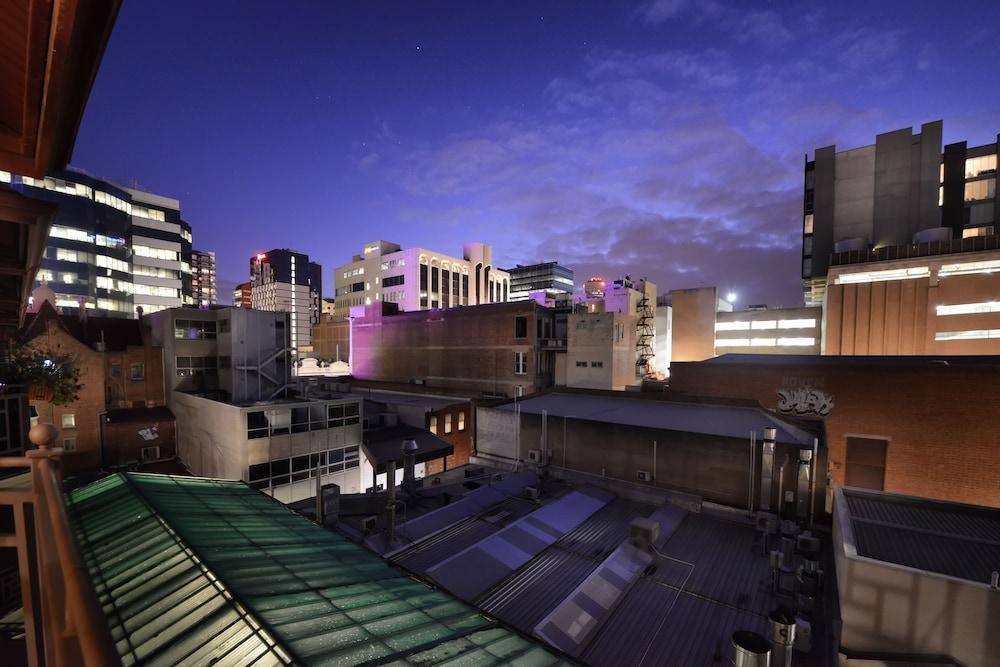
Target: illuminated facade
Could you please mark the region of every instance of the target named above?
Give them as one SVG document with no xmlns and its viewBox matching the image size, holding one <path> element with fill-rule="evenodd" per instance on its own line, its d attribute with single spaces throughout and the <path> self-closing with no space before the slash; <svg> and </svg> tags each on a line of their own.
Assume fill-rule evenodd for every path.
<svg viewBox="0 0 1000 667">
<path fill-rule="evenodd" d="M 250 259 L 251 282 L 250 297 L 251 307 L 258 310 L 290 313 L 290 339 L 292 347 L 302 353 L 311 350 L 312 327 L 320 322 L 320 306 L 322 290 L 321 268 L 319 264 L 310 261 L 308 255 L 285 249 L 277 249 L 264 253 L 259 253 Z"/>
<path fill-rule="evenodd" d="M 179 200 L 132 189 L 121 188 L 76 171 L 61 171 L 41 179 L 10 175 L 11 186 L 29 197 L 58 204 L 58 210 L 52 225 L 41 265 L 36 277 L 36 285 L 45 282 L 56 293 L 56 305 L 66 314 L 77 313 L 82 301 L 89 312 L 99 316 L 133 317 L 138 306 L 146 313 L 193 303 L 191 272 L 191 228 L 181 217 Z"/>
<path fill-rule="evenodd" d="M 378 240 L 366 244 L 362 255 L 355 255 L 351 263 L 339 267 L 334 271 L 335 287 L 334 317 L 343 318 L 349 315 L 350 308 L 384 301 L 397 304 L 400 310 L 413 311 L 509 301 L 511 276 L 508 272 L 493 267 L 491 246 L 480 243 L 464 244 L 462 258 L 452 257 L 423 248 L 404 248 L 392 242 Z"/>
<path fill-rule="evenodd" d="M 545 292 L 546 298 L 554 298 L 561 294 L 567 294 L 572 295 L 574 288 L 574 274 L 572 270 L 555 262 L 547 262 L 525 266 L 519 265 L 506 271 L 510 277 L 509 300 L 514 301 L 526 300 L 534 292 Z"/>
<path fill-rule="evenodd" d="M 936 121 L 922 125 L 920 133 L 914 133 L 908 128 L 877 135 L 875 144 L 840 152 L 833 146 L 816 149 L 814 159 L 805 163 L 802 259 L 802 276 L 806 305 L 822 305 L 831 255 L 850 252 L 865 253 L 870 250 L 993 235 L 997 232 L 996 193 L 997 142 L 970 148 L 963 142 L 942 146 L 943 122 Z"/>
<path fill-rule="evenodd" d="M 214 252 L 193 250 L 191 263 L 193 300 L 195 306 L 206 306 L 218 303 L 217 286 L 216 261 Z"/>
</svg>

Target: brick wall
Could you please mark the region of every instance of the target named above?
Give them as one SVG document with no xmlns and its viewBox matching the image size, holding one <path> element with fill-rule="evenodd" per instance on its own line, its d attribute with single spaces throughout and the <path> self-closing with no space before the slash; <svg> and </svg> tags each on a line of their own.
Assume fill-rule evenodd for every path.
<svg viewBox="0 0 1000 667">
<path fill-rule="evenodd" d="M 430 425 L 430 419 L 433 415 L 437 420 L 437 436 L 451 444 L 454 449 L 453 454 L 444 459 L 426 462 L 425 476 L 431 476 L 452 468 L 468 464 L 473 450 L 473 441 L 475 406 L 474 402 L 468 402 L 446 407 L 426 414 L 428 429 Z M 451 416 L 452 433 L 445 433 L 446 425 L 447 415 Z M 459 431 L 459 413 L 464 413 L 464 429 Z"/>
<path fill-rule="evenodd" d="M 795 363 L 674 363 L 671 368 L 670 391 L 691 395 L 754 399 L 769 409 L 778 409 L 778 388 L 814 387 L 831 396 L 834 405 L 825 419 L 829 457 L 829 473 L 834 484 L 844 484 L 847 436 L 887 438 L 885 491 L 1000 507 L 1000 366 L 926 364 L 895 365 L 876 362 L 834 364 L 810 363 L 807 357 Z"/>
</svg>

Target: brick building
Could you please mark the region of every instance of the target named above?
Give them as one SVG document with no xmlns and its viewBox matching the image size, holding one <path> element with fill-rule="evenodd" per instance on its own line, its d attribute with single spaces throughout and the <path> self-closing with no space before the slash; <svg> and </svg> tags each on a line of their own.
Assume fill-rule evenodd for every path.
<svg viewBox="0 0 1000 667">
<path fill-rule="evenodd" d="M 998 507 L 1000 502 L 1000 459 L 997 455 L 996 435 L 1000 430 L 1000 359 L 993 357 L 860 357 L 727 355 L 703 362 L 673 363 L 669 392 L 697 396 L 751 399 L 778 413 L 824 420 L 829 454 L 828 476 L 832 483 L 931 498 Z"/>
<path fill-rule="evenodd" d="M 21 342 L 36 349 L 72 355 L 80 372 L 81 389 L 76 402 L 57 406 L 49 401 L 31 398 L 31 410 L 40 422 L 52 422 L 61 430 L 60 445 L 66 450 L 65 471 L 74 472 L 167 459 L 175 457 L 175 420 L 164 401 L 162 350 L 154 345 L 145 321 L 111 318 L 62 316 L 47 299 L 28 319 L 19 336 Z"/>
<path fill-rule="evenodd" d="M 544 334 L 552 328 L 554 313 L 532 301 L 526 301 L 413 312 L 393 312 L 393 304 L 383 303 L 364 307 L 363 314 L 350 319 L 351 358 L 350 363 L 352 375 L 360 379 L 415 384 L 430 388 L 458 390 L 469 396 L 511 397 L 535 392 L 553 385 L 556 354 Z"/>
</svg>

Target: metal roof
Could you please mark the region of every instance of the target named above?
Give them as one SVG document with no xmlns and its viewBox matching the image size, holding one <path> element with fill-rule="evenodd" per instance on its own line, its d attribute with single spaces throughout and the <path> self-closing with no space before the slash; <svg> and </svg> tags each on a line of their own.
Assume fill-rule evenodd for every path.
<svg viewBox="0 0 1000 667">
<path fill-rule="evenodd" d="M 869 558 L 989 585 L 991 572 L 1000 568 L 1000 510 L 995 509 L 851 488 L 843 488 L 858 555 Z"/>
<path fill-rule="evenodd" d="M 597 395 L 553 392 L 499 405 L 496 409 L 513 412 L 516 404 L 523 413 L 540 414 L 544 409 L 550 417 L 562 417 L 617 424 L 745 439 L 752 430 L 759 434 L 767 427 L 776 427 L 777 441 L 804 447 L 812 447 L 815 435 L 760 408 L 703 403 L 677 402 L 645 399 L 637 397 Z"/>
<path fill-rule="evenodd" d="M 68 503 L 77 536 L 123 663 L 156 665 L 207 664 L 353 664 L 434 665 L 498 664 L 553 665 L 563 661 L 539 645 L 501 626 L 472 607 L 413 578 L 345 538 L 316 525 L 242 483 L 186 477 L 119 473 L 71 493 Z"/>
<path fill-rule="evenodd" d="M 702 363 L 708 364 L 812 365 L 845 366 L 859 365 L 866 366 L 909 366 L 914 367 L 934 365 L 943 366 L 956 365 L 995 366 L 1000 365 L 1000 356 L 994 355 L 903 355 L 895 356 L 843 355 L 792 355 L 750 354 L 728 353 L 699 362 L 686 362 L 692 364 Z"/>
</svg>

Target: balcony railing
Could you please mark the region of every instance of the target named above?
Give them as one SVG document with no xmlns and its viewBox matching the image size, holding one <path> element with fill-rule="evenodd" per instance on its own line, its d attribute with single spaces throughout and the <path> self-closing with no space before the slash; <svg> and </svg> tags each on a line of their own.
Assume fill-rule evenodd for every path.
<svg viewBox="0 0 1000 667">
<path fill-rule="evenodd" d="M 831 254 L 830 266 L 844 265 L 930 256 L 958 253 L 992 250 L 1000 250 L 1000 236 L 992 235 L 909 244 L 840 252 L 835 252 Z"/>
<path fill-rule="evenodd" d="M 24 612 L 24 634 L 28 665 L 76 665 L 99 666 L 120 664 L 105 618 L 75 539 L 61 491 L 60 462 L 63 450 L 50 448 L 60 433 L 53 425 L 43 424 L 33 428 L 28 436 L 37 447 L 22 457 L 0 457 L 0 470 L 23 469 L 26 473 L 23 485 L 12 484 L 12 478 L 0 492 L 0 506 L 13 523 L 0 536 L 0 546 L 16 549 L 21 598 Z"/>
</svg>

